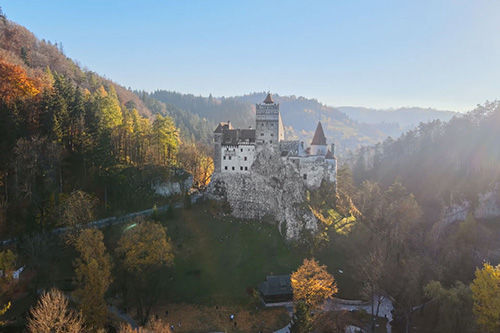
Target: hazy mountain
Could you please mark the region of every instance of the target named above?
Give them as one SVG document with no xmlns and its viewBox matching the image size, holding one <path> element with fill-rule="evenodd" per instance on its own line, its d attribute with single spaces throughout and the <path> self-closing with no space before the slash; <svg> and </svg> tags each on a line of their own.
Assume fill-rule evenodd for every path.
<svg viewBox="0 0 500 333">
<path fill-rule="evenodd" d="M 398 124 L 400 128 L 404 130 L 414 128 L 421 122 L 427 122 L 438 119 L 444 121 L 450 120 L 454 116 L 459 114 L 456 112 L 432 109 L 432 108 L 409 107 L 405 107 L 394 109 L 378 109 L 362 107 L 347 106 L 335 107 L 346 114 L 352 119 L 357 121 L 371 124 L 394 123 Z"/>
</svg>

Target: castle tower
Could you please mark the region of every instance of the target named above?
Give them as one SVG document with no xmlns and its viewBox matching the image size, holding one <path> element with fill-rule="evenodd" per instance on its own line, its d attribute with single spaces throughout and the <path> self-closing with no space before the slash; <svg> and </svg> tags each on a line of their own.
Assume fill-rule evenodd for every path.
<svg viewBox="0 0 500 333">
<path fill-rule="evenodd" d="M 271 144 L 275 145 L 284 139 L 284 129 L 279 109 L 279 104 L 274 102 L 270 93 L 269 92 L 262 104 L 256 104 L 256 143 L 261 144 Z"/>
<path fill-rule="evenodd" d="M 214 172 L 220 172 L 221 170 L 221 150 L 223 131 L 232 129 L 231 123 L 229 121 L 227 122 L 220 122 L 214 132 L 214 155 L 213 159 L 214 165 Z"/>
<path fill-rule="evenodd" d="M 320 121 L 318 124 L 314 135 L 311 144 L 310 155 L 326 155 L 327 151 L 327 147 L 326 138 Z"/>
</svg>

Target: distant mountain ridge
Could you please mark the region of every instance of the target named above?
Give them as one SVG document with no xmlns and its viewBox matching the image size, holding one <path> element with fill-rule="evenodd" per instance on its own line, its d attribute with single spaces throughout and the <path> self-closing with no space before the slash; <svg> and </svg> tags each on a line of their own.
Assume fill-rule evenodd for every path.
<svg viewBox="0 0 500 333">
<path fill-rule="evenodd" d="M 314 99 L 292 96 L 281 96 L 277 94 L 273 94 L 274 101 L 280 103 L 280 109 L 285 127 L 287 139 L 299 139 L 309 143 L 311 139 L 318 120 L 322 122 L 328 141 L 336 144 L 340 153 L 355 149 L 363 145 L 370 145 L 382 141 L 389 136 L 397 137 L 405 131 L 416 127 L 419 123 L 437 119 L 448 121 L 455 113 L 447 111 L 440 111 L 432 109 L 414 108 L 401 108 L 393 111 L 351 107 L 342 107 L 338 108 L 327 106 Z M 205 97 L 162 90 L 158 90 L 147 96 L 191 113 L 206 120 L 206 126 L 213 125 L 221 121 L 231 121 L 234 126 L 241 127 L 255 126 L 255 104 L 263 101 L 266 96 L 266 92 L 257 92 L 241 96 L 229 97 Z"/>
<path fill-rule="evenodd" d="M 437 119 L 444 121 L 448 121 L 454 116 L 459 115 L 459 113 L 451 111 L 432 109 L 434 108 L 409 107 L 405 107 L 386 109 L 377 109 L 365 107 L 345 106 L 335 107 L 346 114 L 352 119 L 357 121 L 371 124 L 390 123 L 398 123 L 401 128 L 406 130 L 416 127 L 421 122 L 428 122 Z"/>
</svg>

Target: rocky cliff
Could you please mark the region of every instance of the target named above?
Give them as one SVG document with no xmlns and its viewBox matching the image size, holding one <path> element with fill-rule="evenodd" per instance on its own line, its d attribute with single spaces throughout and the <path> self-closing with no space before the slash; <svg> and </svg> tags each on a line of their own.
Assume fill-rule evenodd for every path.
<svg viewBox="0 0 500 333">
<path fill-rule="evenodd" d="M 302 231 L 315 231 L 317 227 L 317 221 L 306 203 L 306 188 L 296 167 L 292 162 L 281 158 L 272 148 L 265 148 L 258 152 L 250 172 L 246 173 L 215 173 L 208 189 L 208 196 L 221 200 L 228 200 L 233 216 L 240 218 L 261 220 L 266 217 L 270 217 L 277 221 L 281 233 L 288 239 L 298 239 Z"/>
<path fill-rule="evenodd" d="M 483 193 L 479 193 L 474 203 L 466 200 L 451 205 L 446 207 L 443 212 L 442 217 L 438 225 L 440 232 L 447 226 L 457 221 L 462 221 L 466 219 L 468 214 L 471 212 L 476 219 L 488 219 L 500 217 L 500 183 L 491 184 L 491 189 Z"/>
</svg>

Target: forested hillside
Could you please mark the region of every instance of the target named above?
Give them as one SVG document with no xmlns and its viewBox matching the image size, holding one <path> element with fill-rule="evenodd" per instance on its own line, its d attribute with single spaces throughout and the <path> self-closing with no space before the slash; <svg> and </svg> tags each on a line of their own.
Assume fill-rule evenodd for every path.
<svg viewBox="0 0 500 333">
<path fill-rule="evenodd" d="M 500 140 L 500 102 L 490 102 L 462 116 L 456 116 L 448 122 L 435 121 L 420 124 L 418 128 L 407 132 L 396 140 L 388 139 L 382 143 L 374 146 L 361 149 L 353 158 L 353 168 L 355 179 L 359 182 L 365 179 L 371 179 L 387 185 L 398 179 L 421 200 L 440 202 L 450 204 L 452 199 L 458 200 L 467 199 L 474 201 L 477 194 L 488 190 L 500 178 L 500 152 L 498 144 Z"/>
<path fill-rule="evenodd" d="M 218 123 L 201 116 L 197 113 L 190 110 L 186 111 L 175 105 L 181 104 L 184 107 L 190 107 L 184 103 L 171 104 L 162 102 L 160 98 L 154 98 L 149 94 L 143 91 L 139 92 L 137 94 L 148 108 L 152 111 L 153 115 L 157 115 L 170 116 L 174 121 L 177 127 L 179 128 L 183 141 L 194 143 L 195 142 L 199 142 L 206 145 L 211 145 L 213 140 L 213 131 Z"/>
<path fill-rule="evenodd" d="M 210 172 L 211 159 L 207 156 L 208 152 L 188 143 L 183 144 L 182 152 L 178 154 L 181 143 L 179 131 L 169 113 L 159 108 L 154 116 L 142 100 L 135 94 L 92 72 L 83 70 L 74 62 L 62 54 L 62 46 L 39 40 L 25 28 L 3 18 L 0 22 L 0 235 L 15 234 L 53 227 L 61 222 L 61 215 L 78 191 L 84 191 L 98 207 L 100 214 L 106 215 L 118 211 L 150 207 L 155 200 L 150 184 L 155 181 L 165 181 L 175 176 L 177 168 L 184 168 L 195 175 L 195 185 L 204 185 Z M 204 167 L 203 176 L 197 176 L 200 165 Z M 195 122 L 188 118 L 186 124 Z"/>
<path fill-rule="evenodd" d="M 389 138 L 380 144 L 363 148 L 351 157 L 353 180 L 351 184 L 350 167 L 344 166 L 339 170 L 338 187 L 339 196 L 348 195 L 359 212 L 348 232 L 342 231 L 346 236 L 332 235 L 333 241 L 347 253 L 351 254 L 352 274 L 358 276 L 363 286 L 362 292 L 369 297 L 382 294 L 389 294 L 394 301 L 395 312 L 392 327 L 396 332 L 493 332 L 498 331 L 499 323 L 488 316 L 498 313 L 498 307 L 494 306 L 498 300 L 496 282 L 488 286 L 483 282 L 498 273 L 498 268 L 487 264 L 499 262 L 500 217 L 491 215 L 487 218 L 476 217 L 473 210 L 460 219 L 443 223 L 443 210 L 455 203 L 470 202 L 473 209 L 479 205 L 480 194 L 496 189 L 500 178 L 500 131 L 500 102 L 492 102 L 483 105 L 465 115 L 454 117 L 448 122 L 435 121 L 422 124 L 395 140 Z M 330 233 L 331 227 L 327 220 L 326 234 Z M 491 199 L 499 205 L 499 197 Z M 338 223 L 344 228 L 346 223 Z M 496 190 L 490 193 L 498 195 Z"/>
</svg>

